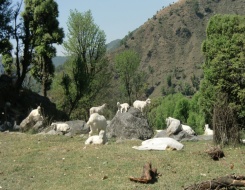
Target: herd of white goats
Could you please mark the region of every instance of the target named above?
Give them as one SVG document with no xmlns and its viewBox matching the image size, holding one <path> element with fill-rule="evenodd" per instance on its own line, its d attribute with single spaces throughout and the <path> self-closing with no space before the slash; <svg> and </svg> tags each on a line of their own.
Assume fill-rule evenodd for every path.
<svg viewBox="0 0 245 190">
<path fill-rule="evenodd" d="M 107 141 L 106 132 L 107 122 L 106 118 L 102 115 L 104 111 L 106 108 L 107 104 L 103 104 L 103 105 L 96 107 L 94 107 L 90 108 L 90 116 L 88 122 L 87 120 L 87 124 L 90 128 L 89 137 L 85 142 L 86 145 L 91 144 L 105 144 Z M 169 116 L 166 120 L 167 126 L 167 133 L 170 135 L 174 133 L 178 130 L 182 130 L 191 135 L 195 135 L 195 132 L 190 126 L 184 125 L 180 123 L 180 120 L 170 117 Z M 133 103 L 133 107 L 141 111 L 142 114 L 144 114 L 145 109 L 151 102 L 152 101 L 148 98 L 147 100 L 143 101 L 137 100 Z M 52 123 L 51 126 L 55 131 L 66 132 L 70 130 L 70 128 L 68 124 L 58 122 L 60 123 Z M 118 109 L 117 113 L 123 113 L 128 111 L 130 107 L 128 103 L 124 103 L 120 104 L 118 101 L 117 104 Z M 41 107 L 39 106 L 38 105 L 37 109 L 32 110 L 28 117 L 33 117 L 39 115 L 42 117 L 41 114 Z M 205 135 L 213 135 L 213 129 L 212 131 L 206 123 L 205 128 L 204 136 Z M 159 137 L 158 140 L 162 140 Z M 153 143 L 152 141 L 151 139 L 151 143 Z"/>
</svg>

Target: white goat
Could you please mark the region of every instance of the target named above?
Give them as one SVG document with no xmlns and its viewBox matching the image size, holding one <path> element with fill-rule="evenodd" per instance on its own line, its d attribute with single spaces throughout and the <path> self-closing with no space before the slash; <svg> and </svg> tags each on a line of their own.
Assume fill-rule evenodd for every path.
<svg viewBox="0 0 245 190">
<path fill-rule="evenodd" d="M 183 131 L 184 131 L 190 135 L 195 135 L 195 131 L 189 126 L 188 125 L 184 125 L 182 124 L 181 126 Z"/>
<path fill-rule="evenodd" d="M 107 142 L 106 133 L 104 130 L 101 130 L 99 133 L 99 135 L 95 135 L 91 136 L 85 141 L 85 145 L 94 144 L 105 144 Z"/>
<path fill-rule="evenodd" d="M 43 119 L 42 112 L 41 113 L 41 108 L 39 105 L 37 108 L 31 111 L 27 117 L 28 120 L 39 119 Z"/>
<path fill-rule="evenodd" d="M 28 118 L 32 119 L 34 117 L 39 116 L 43 119 L 41 111 L 41 107 L 39 105 L 36 109 L 32 110 L 28 116 Z"/>
<path fill-rule="evenodd" d="M 96 107 L 94 107 L 90 108 L 90 115 L 94 113 L 96 113 L 103 114 L 105 107 L 106 109 L 107 104 L 106 103 L 100 106 Z"/>
<path fill-rule="evenodd" d="M 133 107 L 137 109 L 139 109 L 143 114 L 143 112 L 148 104 L 152 103 L 151 102 L 150 98 L 149 98 L 145 101 L 136 100 L 133 104 Z"/>
<path fill-rule="evenodd" d="M 121 103 L 119 102 L 117 102 L 118 111 L 117 112 L 121 111 L 119 112 L 122 112 L 120 113 L 127 112 L 130 107 L 128 103 L 119 104 Z"/>
<path fill-rule="evenodd" d="M 88 120 L 87 124 L 90 128 L 89 136 L 93 136 L 91 135 L 95 133 L 98 134 L 102 130 L 106 131 L 107 123 L 106 118 L 102 115 L 97 114 L 99 113 L 92 113 L 90 116 L 89 120 Z"/>
<path fill-rule="evenodd" d="M 204 135 L 213 135 L 213 130 L 209 128 L 209 125 L 207 124 L 205 124 L 204 131 Z"/>
<path fill-rule="evenodd" d="M 66 123 L 52 123 L 51 126 L 55 131 L 63 132 L 67 132 L 70 128 L 68 124 Z"/>
</svg>

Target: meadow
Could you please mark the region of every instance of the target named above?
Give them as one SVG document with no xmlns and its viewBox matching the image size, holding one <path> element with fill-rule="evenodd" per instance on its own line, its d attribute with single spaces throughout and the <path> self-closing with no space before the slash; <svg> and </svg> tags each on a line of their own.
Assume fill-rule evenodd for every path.
<svg viewBox="0 0 245 190">
<path fill-rule="evenodd" d="M 95 145 L 85 146 L 86 134 L 83 138 L 78 136 L 74 137 L 22 134 L 4 132 L 0 134 L 0 189 L 7 190 L 52 190 L 56 189 L 63 190 L 69 189 L 86 190 L 94 190 L 94 189 L 107 190 L 179 190 L 192 184 L 233 173 L 243 175 L 245 175 L 245 146 L 231 147 L 224 147 L 225 158 L 223 158 L 218 161 L 214 161 L 204 152 L 208 147 L 213 145 L 212 141 L 184 142 L 184 149 L 179 151 L 141 151 L 133 149 L 132 146 L 136 146 L 141 144 L 141 140 L 129 140 L 117 142 L 111 139 L 107 145 Z M 136 183 L 129 180 L 130 176 L 137 177 L 141 177 L 143 167 L 146 162 L 151 162 L 161 175 L 155 183 L 151 184 L 146 184 Z"/>
</svg>

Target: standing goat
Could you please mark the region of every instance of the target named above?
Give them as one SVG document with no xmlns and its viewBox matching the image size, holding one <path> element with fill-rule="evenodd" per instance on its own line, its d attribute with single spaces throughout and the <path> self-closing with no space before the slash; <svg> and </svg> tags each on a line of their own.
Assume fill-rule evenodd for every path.
<svg viewBox="0 0 245 190">
<path fill-rule="evenodd" d="M 106 132 L 107 123 L 106 118 L 102 115 L 97 114 L 99 113 L 92 113 L 90 116 L 89 120 L 88 120 L 87 124 L 90 128 L 89 136 L 91 136 L 96 133 L 97 136 L 101 130 L 104 130 Z"/>
<path fill-rule="evenodd" d="M 152 103 L 151 102 L 150 98 L 149 98 L 145 101 L 136 100 L 133 104 L 133 107 L 137 109 L 138 109 L 143 113 L 148 104 Z"/>
<path fill-rule="evenodd" d="M 117 102 L 118 111 L 117 112 L 121 111 L 119 112 L 122 112 L 120 113 L 127 112 L 130 107 L 128 103 L 119 104 L 121 103 L 119 102 Z"/>
<path fill-rule="evenodd" d="M 101 105 L 102 106 L 94 107 L 90 108 L 90 115 L 94 113 L 96 113 L 103 114 L 104 110 L 107 106 L 106 102 L 105 104 Z"/>
</svg>

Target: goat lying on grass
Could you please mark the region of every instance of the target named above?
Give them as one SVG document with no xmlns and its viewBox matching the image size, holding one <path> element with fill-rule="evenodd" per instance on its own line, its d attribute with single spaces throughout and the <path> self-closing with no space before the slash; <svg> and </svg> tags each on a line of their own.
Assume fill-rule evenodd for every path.
<svg viewBox="0 0 245 190">
<path fill-rule="evenodd" d="M 52 123 L 51 126 L 55 131 L 64 132 L 64 133 L 69 131 L 70 129 L 69 125 L 66 123 Z"/>
<path fill-rule="evenodd" d="M 94 144 L 105 144 L 107 142 L 106 133 L 104 130 L 101 130 L 99 133 L 99 135 L 90 136 L 85 142 L 85 145 Z"/>
</svg>

